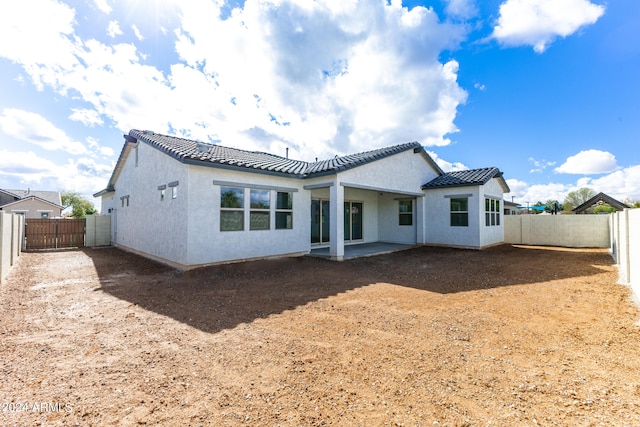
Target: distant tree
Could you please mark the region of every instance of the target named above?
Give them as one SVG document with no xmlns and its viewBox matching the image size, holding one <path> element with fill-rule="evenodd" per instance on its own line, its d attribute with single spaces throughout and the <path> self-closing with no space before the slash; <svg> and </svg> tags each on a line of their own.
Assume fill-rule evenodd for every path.
<svg viewBox="0 0 640 427">
<path fill-rule="evenodd" d="M 585 187 L 578 190 L 568 193 L 565 199 L 563 204 L 565 213 L 571 213 L 574 208 L 582 204 L 593 197 L 597 194 L 594 190 L 590 188 Z"/>
<path fill-rule="evenodd" d="M 556 200 L 549 199 L 545 204 L 545 211 L 550 212 L 548 213 L 556 214 L 560 211 L 562 210 L 562 204 L 561 204 Z"/>
<path fill-rule="evenodd" d="M 634 200 L 630 198 L 629 198 L 625 200 L 624 203 L 631 208 L 640 208 L 640 200 Z"/>
<path fill-rule="evenodd" d="M 602 203 L 600 204 L 594 208 L 593 212 L 594 214 L 605 213 L 613 213 L 617 211 L 615 208 L 606 203 Z"/>
<path fill-rule="evenodd" d="M 65 209 L 71 207 L 72 211 L 70 216 L 74 218 L 84 218 L 88 215 L 96 214 L 96 210 L 92 202 L 85 197 L 74 191 L 66 190 L 62 192 L 61 197 L 62 204 Z"/>
</svg>

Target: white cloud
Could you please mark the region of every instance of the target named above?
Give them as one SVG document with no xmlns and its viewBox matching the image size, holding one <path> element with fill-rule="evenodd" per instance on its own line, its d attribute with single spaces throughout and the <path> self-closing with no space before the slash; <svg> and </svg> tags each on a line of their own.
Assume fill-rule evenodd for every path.
<svg viewBox="0 0 640 427">
<path fill-rule="evenodd" d="M 107 0 L 94 0 L 96 7 L 101 11 L 106 14 L 110 14 L 112 10 L 112 9 Z"/>
<path fill-rule="evenodd" d="M 134 23 L 131 27 L 134 32 L 135 35 L 138 40 L 140 41 L 144 40 L 144 38 L 143 36 L 136 25 Z"/>
<path fill-rule="evenodd" d="M 547 167 L 553 166 L 557 163 L 555 161 L 537 160 L 536 159 L 532 157 L 528 159 L 531 164 L 535 167 L 529 171 L 531 172 L 529 173 L 540 173 L 544 171 Z"/>
<path fill-rule="evenodd" d="M 575 155 L 568 157 L 564 164 L 554 169 L 554 172 L 558 173 L 577 174 L 600 174 L 612 172 L 618 168 L 616 160 L 614 155 L 605 151 L 591 149 L 582 151 Z"/>
<path fill-rule="evenodd" d="M 39 114 L 19 109 L 5 108 L 0 115 L 0 129 L 6 134 L 16 139 L 30 143 L 49 151 L 58 150 L 62 150 L 74 155 L 87 153 L 87 148 L 80 142 L 72 139 L 63 131 Z"/>
<path fill-rule="evenodd" d="M 566 196 L 574 187 L 570 185 L 555 183 L 529 185 L 528 183 L 514 179 L 507 179 L 506 181 L 512 192 L 504 194 L 504 199 L 511 201 L 513 196 L 513 201 L 523 206 L 529 205 L 533 205 L 539 201 L 544 203 L 548 200 L 557 200 L 562 202 Z"/>
<path fill-rule="evenodd" d="M 458 18 L 463 19 L 468 19 L 472 18 L 478 14 L 478 10 L 475 4 L 475 0 L 446 0 L 447 4 L 445 10 L 448 15 Z"/>
<path fill-rule="evenodd" d="M 42 90 L 45 83 L 50 84 L 55 83 L 55 76 L 59 70 L 72 68 L 77 65 L 77 60 L 74 54 L 76 47 L 70 37 L 73 33 L 73 27 L 75 16 L 75 11 L 65 4 L 47 0 L 33 0 L 2 3 L 0 14 L 0 40 L 12 41 L 0 43 L 0 56 L 22 65 L 38 89 Z M 33 13 L 35 9 L 39 13 Z"/>
<path fill-rule="evenodd" d="M 452 163 L 440 158 L 436 153 L 431 151 L 427 150 L 427 152 L 441 169 L 445 172 L 457 171 L 462 170 L 467 170 L 470 168 L 460 162 L 456 162 Z"/>
<path fill-rule="evenodd" d="M 34 24 L 30 7 L 11 11 L 6 21 L 12 28 L 2 30 L 3 39 L 18 40 L 15 48 L 0 47 L 0 55 L 22 65 L 25 71 L 40 88 L 47 85 L 62 96 L 78 96 L 100 114 L 89 113 L 90 109 L 76 109 L 70 117 L 88 125 L 107 118 L 125 133 L 131 128 L 142 128 L 205 140 L 220 140 L 222 144 L 279 152 L 289 146 L 292 156 L 306 160 L 416 140 L 427 146 L 449 145 L 448 135 L 457 131 L 454 121 L 457 107 L 466 100 L 467 94 L 457 83 L 458 64 L 454 60 L 441 64 L 438 58 L 444 49 L 454 48 L 464 38 L 464 27 L 441 23 L 433 11 L 423 7 L 403 8 L 398 0 L 389 4 L 375 0 L 356 2 L 329 1 L 300 3 L 293 0 L 247 1 L 224 20 L 220 18 L 220 4 L 203 0 L 179 3 L 181 28 L 176 32 L 175 49 L 179 56 L 164 72 L 143 63 L 146 55 L 131 44 L 106 45 L 96 40 L 82 40 L 74 32 L 75 11 L 52 1 L 38 0 L 51 11 L 51 19 Z M 20 37 L 38 33 L 37 42 L 25 43 Z M 52 48 L 45 51 L 37 44 L 45 37 Z"/>
<path fill-rule="evenodd" d="M 526 205 L 527 200 L 531 205 L 539 201 L 545 202 L 550 199 L 563 202 L 567 194 L 572 191 L 587 187 L 592 189 L 597 192 L 602 192 L 620 201 L 629 200 L 640 200 L 640 165 L 636 165 L 617 170 L 611 173 L 596 179 L 585 177 L 581 177 L 573 184 L 562 184 L 558 183 L 538 184 L 531 185 L 525 182 L 513 179 L 507 179 L 506 181 L 512 191 L 504 196 L 505 200 L 510 200 L 513 195 L 514 201 L 522 205 Z"/>
<path fill-rule="evenodd" d="M 117 20 L 114 20 L 109 22 L 107 29 L 107 34 L 112 38 L 116 37 L 118 35 L 122 35 L 123 33 L 121 29 Z"/>
<path fill-rule="evenodd" d="M 640 165 L 633 166 L 621 169 L 597 179 L 585 178 L 581 180 L 581 187 L 589 187 L 593 189 L 597 192 L 602 192 L 621 201 L 628 199 L 636 200 L 640 199 Z"/>
<path fill-rule="evenodd" d="M 57 164 L 47 159 L 41 157 L 32 151 L 18 151 L 0 150 L 0 175 L 18 178 L 21 184 L 55 190 L 70 190 L 77 191 L 83 194 L 93 194 L 97 188 L 101 188 L 108 179 L 113 168 L 113 164 L 98 164 L 93 159 L 83 158 L 75 160 L 68 160 L 66 164 Z"/>
<path fill-rule="evenodd" d="M 110 147 L 100 145 L 99 141 L 98 140 L 90 136 L 86 138 L 87 143 L 90 148 L 105 157 L 110 157 L 115 155 L 115 154 L 114 150 Z"/>
<path fill-rule="evenodd" d="M 595 23 L 604 13 L 605 6 L 594 4 L 587 0 L 508 0 L 500 5 L 500 14 L 492 36 L 505 46 L 515 46 L 528 45 L 533 46 L 535 52 L 540 53 L 544 52 L 550 44 L 558 37 L 566 37 L 576 32 L 582 27 Z"/>
<path fill-rule="evenodd" d="M 83 123 L 86 126 L 92 127 L 96 125 L 102 125 L 103 121 L 98 112 L 97 111 L 88 109 L 72 108 L 72 113 L 69 117 L 69 119 Z"/>
</svg>

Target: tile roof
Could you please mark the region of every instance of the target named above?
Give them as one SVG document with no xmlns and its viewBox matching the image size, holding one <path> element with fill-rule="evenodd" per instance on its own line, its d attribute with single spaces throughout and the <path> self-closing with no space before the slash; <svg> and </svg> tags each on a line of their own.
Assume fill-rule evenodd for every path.
<svg viewBox="0 0 640 427">
<path fill-rule="evenodd" d="M 313 162 L 295 160 L 263 152 L 243 150 L 205 143 L 182 138 L 133 129 L 129 132 L 128 141 L 140 140 L 149 144 L 182 162 L 187 163 L 205 165 L 212 165 L 237 169 L 248 169 L 261 172 L 305 178 L 334 173 L 352 168 L 411 149 L 417 149 L 422 150 L 422 146 L 416 142 L 402 144 L 350 155 L 340 156 L 330 159 Z"/>
<path fill-rule="evenodd" d="M 442 175 L 423 185 L 421 189 L 429 189 L 457 187 L 483 185 L 493 178 L 502 178 L 502 174 L 498 168 L 494 167 L 485 168 L 457 171 L 449 172 Z"/>
<path fill-rule="evenodd" d="M 11 195 L 15 197 L 19 200 L 31 197 L 35 197 L 56 205 L 58 206 L 62 206 L 61 197 L 60 192 L 54 191 L 43 191 L 27 189 L 28 190 L 14 189 L 0 189 L 2 191 Z"/>
</svg>

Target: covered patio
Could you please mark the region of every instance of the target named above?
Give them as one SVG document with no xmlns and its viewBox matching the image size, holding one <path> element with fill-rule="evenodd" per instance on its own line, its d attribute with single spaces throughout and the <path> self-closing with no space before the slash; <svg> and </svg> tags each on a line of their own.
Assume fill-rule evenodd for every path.
<svg viewBox="0 0 640 427">
<path fill-rule="evenodd" d="M 380 242 L 369 242 L 371 243 L 366 243 L 347 245 L 344 246 L 344 255 L 343 259 L 351 259 L 378 255 L 400 251 L 409 249 L 418 246 L 414 244 L 404 244 Z M 330 249 L 329 247 L 324 247 L 320 248 L 315 248 L 311 250 L 309 255 L 318 257 L 331 258 Z"/>
</svg>

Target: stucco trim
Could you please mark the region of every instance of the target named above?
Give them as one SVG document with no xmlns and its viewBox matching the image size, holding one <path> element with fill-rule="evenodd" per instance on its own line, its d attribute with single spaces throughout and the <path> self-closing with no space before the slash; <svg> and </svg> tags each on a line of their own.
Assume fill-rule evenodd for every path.
<svg viewBox="0 0 640 427">
<path fill-rule="evenodd" d="M 298 192 L 298 188 L 285 187 L 266 185 L 247 183 L 228 181 L 213 180 L 213 185 L 233 187 L 248 188 L 267 190 L 271 190 L 287 192 Z"/>
<path fill-rule="evenodd" d="M 453 194 L 451 195 L 445 195 L 444 198 L 452 198 L 469 197 L 473 197 L 473 194 Z"/>
<path fill-rule="evenodd" d="M 417 197 L 422 197 L 426 196 L 422 193 L 417 193 L 391 189 L 372 186 L 343 182 L 339 184 L 344 187 L 354 188 L 358 189 L 374 191 L 400 194 Z"/>
<path fill-rule="evenodd" d="M 325 182 L 327 183 L 323 183 L 306 185 L 303 186 L 303 189 L 308 190 L 312 190 L 316 189 L 332 187 L 335 184 L 332 182 Z"/>
</svg>

